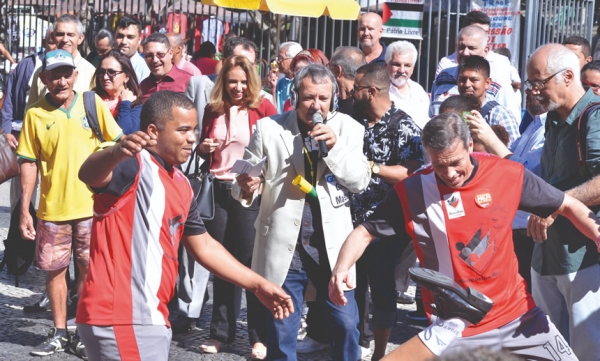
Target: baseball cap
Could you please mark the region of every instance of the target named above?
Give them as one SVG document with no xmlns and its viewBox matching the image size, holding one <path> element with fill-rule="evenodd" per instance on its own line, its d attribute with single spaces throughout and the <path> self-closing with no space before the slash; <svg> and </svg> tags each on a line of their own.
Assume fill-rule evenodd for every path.
<svg viewBox="0 0 600 361">
<path fill-rule="evenodd" d="M 72 55 L 68 52 L 59 48 L 58 50 L 54 50 L 46 53 L 42 65 L 42 71 L 52 70 L 59 67 L 64 66 L 69 66 L 75 68 L 75 67 Z"/>
</svg>

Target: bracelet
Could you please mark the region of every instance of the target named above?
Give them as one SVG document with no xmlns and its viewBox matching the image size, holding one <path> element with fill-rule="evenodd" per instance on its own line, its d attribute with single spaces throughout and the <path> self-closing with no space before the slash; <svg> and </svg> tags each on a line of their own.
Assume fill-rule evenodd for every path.
<svg viewBox="0 0 600 361">
<path fill-rule="evenodd" d="M 597 248 L 600 248 L 600 235 L 599 235 L 594 242 Z"/>
</svg>

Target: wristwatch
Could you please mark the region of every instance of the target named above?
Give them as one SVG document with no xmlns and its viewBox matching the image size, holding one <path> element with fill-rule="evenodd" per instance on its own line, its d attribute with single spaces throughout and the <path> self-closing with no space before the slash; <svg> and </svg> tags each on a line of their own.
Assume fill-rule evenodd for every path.
<svg viewBox="0 0 600 361">
<path fill-rule="evenodd" d="M 378 174 L 380 171 L 380 163 L 376 163 L 372 161 L 369 161 L 370 167 L 373 174 Z"/>
<path fill-rule="evenodd" d="M 382 165 L 378 163 L 374 163 L 372 169 L 372 173 L 377 175 L 378 173 L 379 175 L 380 169 L 380 165 Z"/>
</svg>

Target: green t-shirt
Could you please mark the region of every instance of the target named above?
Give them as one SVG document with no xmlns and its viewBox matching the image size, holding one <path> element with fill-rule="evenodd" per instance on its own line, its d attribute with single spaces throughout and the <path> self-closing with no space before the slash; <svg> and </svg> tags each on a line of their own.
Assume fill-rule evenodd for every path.
<svg viewBox="0 0 600 361">
<path fill-rule="evenodd" d="M 554 111 L 548 113 L 546 124 L 548 128 L 541 158 L 541 177 L 550 184 L 563 191 L 567 191 L 579 185 L 600 174 L 600 111 L 593 112 L 588 118 L 585 142 L 585 156 L 587 172 L 583 175 L 578 165 L 576 140 L 579 116 L 588 105 L 594 102 L 600 102 L 600 98 L 590 89 L 579 101 L 564 122 L 559 122 L 558 114 Z M 591 266 L 598 263 L 599 257 L 594 242 L 577 230 L 575 226 L 565 217 L 559 216 L 548 230 L 548 240 L 543 243 L 536 242 L 533 253 L 532 264 L 533 269 L 542 275 L 559 275 L 571 273 Z M 598 216 L 600 206 L 590 207 Z"/>
</svg>

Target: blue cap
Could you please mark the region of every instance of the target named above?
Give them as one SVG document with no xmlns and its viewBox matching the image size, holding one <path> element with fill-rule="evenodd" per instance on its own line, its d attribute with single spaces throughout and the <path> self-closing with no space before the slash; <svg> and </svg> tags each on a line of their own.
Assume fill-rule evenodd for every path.
<svg viewBox="0 0 600 361">
<path fill-rule="evenodd" d="M 74 61 L 72 55 L 68 52 L 64 50 L 60 49 L 58 50 L 54 50 L 46 53 L 44 59 L 42 66 L 42 71 L 48 71 L 63 66 L 69 66 L 75 69 Z"/>
</svg>

